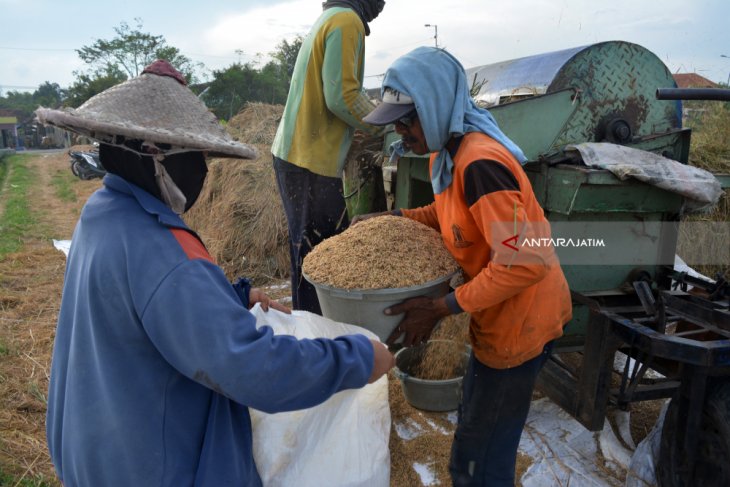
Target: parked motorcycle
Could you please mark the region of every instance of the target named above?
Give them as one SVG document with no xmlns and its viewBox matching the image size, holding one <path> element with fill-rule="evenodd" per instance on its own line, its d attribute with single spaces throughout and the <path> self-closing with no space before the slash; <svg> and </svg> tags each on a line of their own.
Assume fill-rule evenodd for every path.
<svg viewBox="0 0 730 487">
<path fill-rule="evenodd" d="M 71 169 L 74 175 L 83 180 L 88 180 L 96 178 L 101 178 L 107 173 L 100 162 L 98 149 L 87 151 L 69 151 Z"/>
</svg>

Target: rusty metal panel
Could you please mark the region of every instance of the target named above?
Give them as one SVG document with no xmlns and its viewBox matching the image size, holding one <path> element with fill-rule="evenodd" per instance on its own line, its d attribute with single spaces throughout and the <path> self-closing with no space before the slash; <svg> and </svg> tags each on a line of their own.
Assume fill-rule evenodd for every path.
<svg viewBox="0 0 730 487">
<path fill-rule="evenodd" d="M 611 41 L 594 45 L 580 51 L 560 70 L 548 88 L 547 93 L 571 87 L 580 91 L 581 106 L 564 131 L 563 139 L 573 141 L 599 141 L 612 138 L 607 129 L 612 120 L 621 119 L 628 122 L 633 137 L 640 137 L 667 132 L 681 127 L 681 104 L 675 101 L 656 100 L 656 88 L 677 86 L 668 69 L 658 57 L 641 46 L 626 42 Z"/>
</svg>

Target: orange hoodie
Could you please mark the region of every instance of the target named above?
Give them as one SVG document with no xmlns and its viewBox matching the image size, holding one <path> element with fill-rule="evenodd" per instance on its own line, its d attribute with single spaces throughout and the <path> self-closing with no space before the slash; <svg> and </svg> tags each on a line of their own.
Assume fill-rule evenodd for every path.
<svg viewBox="0 0 730 487">
<path fill-rule="evenodd" d="M 538 249 L 521 247 L 517 238 L 504 243 L 505 234 L 496 229 L 516 226 L 523 238 L 525 232 L 543 232 L 540 236 L 549 237 L 549 226 L 525 172 L 508 150 L 485 134 L 469 133 L 462 138 L 456 154 L 452 154 L 454 164 L 452 184 L 443 192 L 436 195 L 433 204 L 415 209 L 402 209 L 403 216 L 416 220 L 440 231 L 445 244 L 462 268 L 466 282 L 455 290 L 456 301 L 463 310 L 471 314 L 470 338 L 476 359 L 493 368 L 515 367 L 540 354 L 546 342 L 561 336 L 563 327 L 573 316 L 569 288 L 553 249 L 549 247 Z M 432 153 L 431 165 L 435 157 Z"/>
</svg>

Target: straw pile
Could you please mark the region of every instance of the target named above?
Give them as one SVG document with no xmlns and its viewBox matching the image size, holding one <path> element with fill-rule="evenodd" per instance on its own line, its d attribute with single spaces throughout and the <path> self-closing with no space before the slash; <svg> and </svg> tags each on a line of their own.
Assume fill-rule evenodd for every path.
<svg viewBox="0 0 730 487">
<path fill-rule="evenodd" d="M 419 285 L 448 275 L 456 271 L 457 266 L 453 258 L 444 246 L 440 234 L 429 227 L 408 218 L 393 216 L 381 216 L 363 221 L 349 228 L 342 233 L 321 242 L 304 259 L 303 272 L 312 281 L 342 289 L 370 289 L 401 288 Z"/>
<path fill-rule="evenodd" d="M 270 150 L 283 109 L 280 105 L 250 103 L 228 123 L 227 130 L 236 140 L 255 146 L 259 153 L 259 158 L 249 161 L 214 159 L 209 162 L 209 173 L 198 201 L 185 216 L 186 223 L 200 234 L 212 256 L 230 279 L 245 276 L 259 282 L 266 282 L 287 277 L 289 273 L 288 230 L 285 216 L 277 188 Z"/>
</svg>

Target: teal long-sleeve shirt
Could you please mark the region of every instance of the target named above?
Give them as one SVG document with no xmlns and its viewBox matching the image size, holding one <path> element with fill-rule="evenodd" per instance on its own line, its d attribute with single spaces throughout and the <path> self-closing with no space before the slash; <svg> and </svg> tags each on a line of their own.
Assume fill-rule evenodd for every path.
<svg viewBox="0 0 730 487">
<path fill-rule="evenodd" d="M 272 155 L 323 176 L 334 177 L 341 175 L 355 129 L 360 129 L 369 133 L 378 133 L 382 129 L 366 124 L 362 120 L 374 107 L 362 91 L 363 81 L 365 42 L 364 26 L 358 15 L 349 8 L 336 7 L 324 10 L 303 43 L 296 62 L 286 106 L 272 146 Z"/>
</svg>

